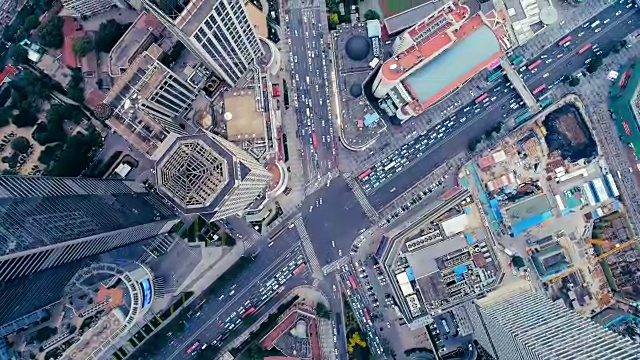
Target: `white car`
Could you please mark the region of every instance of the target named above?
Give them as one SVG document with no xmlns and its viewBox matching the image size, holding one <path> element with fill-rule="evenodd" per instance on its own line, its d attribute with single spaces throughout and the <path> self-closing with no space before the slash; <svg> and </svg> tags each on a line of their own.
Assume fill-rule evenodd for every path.
<svg viewBox="0 0 640 360">
<path fill-rule="evenodd" d="M 543 78 L 545 78 L 549 76 L 549 73 L 545 73 L 543 76 Z"/>
</svg>

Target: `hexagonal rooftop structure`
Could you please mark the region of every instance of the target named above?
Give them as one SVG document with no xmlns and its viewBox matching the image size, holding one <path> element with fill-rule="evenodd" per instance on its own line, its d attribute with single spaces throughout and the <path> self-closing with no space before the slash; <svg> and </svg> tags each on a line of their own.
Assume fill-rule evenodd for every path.
<svg viewBox="0 0 640 360">
<path fill-rule="evenodd" d="M 158 167 L 159 180 L 158 185 L 184 208 L 200 208 L 210 205 L 226 184 L 228 180 L 230 170 L 227 165 L 227 159 L 215 152 L 213 148 L 200 139 L 183 140 L 174 148 L 172 152 Z"/>
<path fill-rule="evenodd" d="M 156 164 L 156 178 L 158 191 L 184 213 L 212 213 L 212 218 L 220 218 L 241 212 L 269 184 L 270 174 L 262 165 L 241 149 L 224 139 L 206 132 L 202 132 L 198 134 L 178 137 L 159 158 Z"/>
</svg>

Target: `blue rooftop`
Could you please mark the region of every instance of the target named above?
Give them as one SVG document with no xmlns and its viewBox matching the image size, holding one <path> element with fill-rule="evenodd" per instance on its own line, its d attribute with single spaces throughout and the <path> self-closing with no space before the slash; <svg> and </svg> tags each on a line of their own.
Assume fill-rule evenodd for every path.
<svg viewBox="0 0 640 360">
<path fill-rule="evenodd" d="M 430 62 L 407 77 L 404 81 L 414 91 L 419 102 L 423 103 L 431 99 L 451 84 L 456 82 L 474 69 L 478 65 L 490 59 L 501 50 L 499 42 L 494 33 L 488 26 L 484 25 L 432 60 Z"/>
</svg>

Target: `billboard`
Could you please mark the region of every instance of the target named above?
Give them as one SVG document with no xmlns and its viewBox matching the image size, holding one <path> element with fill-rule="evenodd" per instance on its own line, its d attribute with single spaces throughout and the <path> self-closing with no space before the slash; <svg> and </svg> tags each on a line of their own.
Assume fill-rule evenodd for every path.
<svg viewBox="0 0 640 360">
<path fill-rule="evenodd" d="M 148 306 L 151 302 L 153 297 L 150 280 L 147 277 L 140 282 L 140 286 L 142 290 L 143 300 L 143 308 Z"/>
</svg>

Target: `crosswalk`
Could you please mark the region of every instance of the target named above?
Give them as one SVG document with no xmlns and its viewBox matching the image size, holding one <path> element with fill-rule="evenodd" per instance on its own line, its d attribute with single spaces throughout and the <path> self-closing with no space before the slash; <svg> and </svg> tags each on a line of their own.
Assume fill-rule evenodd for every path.
<svg viewBox="0 0 640 360">
<path fill-rule="evenodd" d="M 324 266 L 322 269 L 323 274 L 326 275 L 334 271 L 339 269 L 341 266 L 346 264 L 350 261 L 348 257 L 343 257 L 329 264 Z"/>
<path fill-rule="evenodd" d="M 312 271 L 316 276 L 322 276 L 322 271 L 321 267 L 314 250 L 308 234 L 304 225 L 302 218 L 298 218 L 294 223 L 299 234 L 302 242 L 303 249 L 307 256 L 308 261 Z"/>
<path fill-rule="evenodd" d="M 349 174 L 343 175 L 348 185 L 351 189 L 355 195 L 357 200 L 360 204 L 362 208 L 367 216 L 372 222 L 377 223 L 380 219 L 379 215 L 371 205 L 366 197 L 366 196 L 361 188 L 356 182 L 354 178 Z"/>
</svg>

